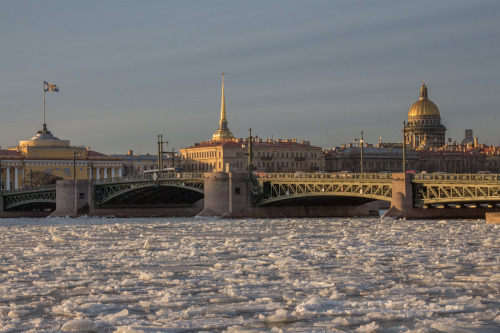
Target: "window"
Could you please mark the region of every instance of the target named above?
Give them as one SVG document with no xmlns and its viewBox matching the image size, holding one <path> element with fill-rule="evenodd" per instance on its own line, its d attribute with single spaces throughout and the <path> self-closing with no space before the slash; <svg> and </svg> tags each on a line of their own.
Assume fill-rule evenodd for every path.
<svg viewBox="0 0 500 333">
<path fill-rule="evenodd" d="M 240 187 L 235 187 L 235 195 L 240 195 L 241 194 L 241 190 Z"/>
</svg>

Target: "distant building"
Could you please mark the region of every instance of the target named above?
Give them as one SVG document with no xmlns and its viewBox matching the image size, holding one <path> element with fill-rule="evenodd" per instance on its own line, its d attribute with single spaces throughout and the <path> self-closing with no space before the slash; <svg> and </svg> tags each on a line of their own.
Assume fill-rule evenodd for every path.
<svg viewBox="0 0 500 333">
<path fill-rule="evenodd" d="M 401 172 L 403 169 L 403 149 L 401 143 L 398 147 L 389 147 L 377 146 L 379 147 L 367 146 L 363 146 L 363 171 L 367 173 L 376 173 L 385 171 L 396 172 Z M 349 171 L 354 172 L 360 172 L 361 168 L 361 147 L 351 145 L 339 147 L 325 151 L 325 159 L 326 171 L 331 172 Z M 406 170 L 419 170 L 418 153 L 414 151 L 408 151 L 406 155 L 407 163 Z"/>
<path fill-rule="evenodd" d="M 445 145 L 445 136 L 446 128 L 441 122 L 440 112 L 435 103 L 428 99 L 428 90 L 424 82 L 421 87 L 420 92 L 420 99 L 413 104 L 409 110 L 408 115 L 408 121 L 405 127 L 406 135 L 405 142 L 412 149 L 421 149 L 438 148 Z"/>
<path fill-rule="evenodd" d="M 477 144 L 477 137 L 474 143 L 463 145 L 455 143 L 438 148 L 431 148 L 423 150 L 406 150 L 406 170 L 424 171 L 431 173 L 435 172 L 458 173 L 476 173 L 480 171 L 489 171 L 495 173 L 500 173 L 500 147 Z M 381 172 L 385 171 L 398 172 L 403 171 L 403 150 L 401 144 L 381 144 L 377 146 L 365 145 L 363 152 L 363 158 L 364 172 Z M 330 172 L 349 171 L 360 172 L 361 160 L 361 147 L 350 144 L 325 151 L 325 160 L 326 170 Z"/>
<path fill-rule="evenodd" d="M 471 129 L 466 129 L 465 132 L 465 137 L 462 141 L 461 144 L 464 145 L 474 144 L 476 145 L 478 144 L 477 139 L 475 140 L 473 136 L 473 130 Z"/>
<path fill-rule="evenodd" d="M 113 154 L 109 156 L 113 157 L 123 159 L 123 176 L 136 176 L 143 175 L 145 171 L 158 170 L 159 167 L 158 162 L 158 155 L 150 154 L 134 154 L 133 150 L 129 150 L 126 154 Z M 166 152 L 163 156 L 163 168 L 166 169 L 176 166 L 181 166 L 181 161 L 179 155 L 171 153 Z M 172 154 L 175 161 L 172 164 Z"/>
<path fill-rule="evenodd" d="M 218 130 L 214 133 L 212 140 L 196 143 L 192 146 L 180 150 L 185 171 L 198 172 L 220 172 L 224 171 L 237 172 L 248 172 L 248 138 L 236 139 L 228 127 L 226 116 L 224 86 L 224 74 L 223 72 L 222 86 L 221 113 Z M 283 140 L 279 139 L 265 140 L 256 137 L 252 139 L 253 151 L 253 171 L 274 172 L 288 172 L 303 171 L 312 172 L 324 169 L 324 160 L 321 147 L 311 146 L 309 141 L 298 141 L 294 139 Z"/>
<path fill-rule="evenodd" d="M 84 146 L 71 146 L 69 140 L 62 140 L 54 136 L 47 128 L 46 124 L 43 124 L 43 129 L 38 131 L 34 137 L 28 140 L 20 141 L 19 146 L 5 150 L 0 150 L 1 188 L 6 189 L 17 189 L 31 184 L 33 180 L 33 175 L 39 173 L 63 179 L 106 179 L 122 176 L 122 160 L 100 153 L 91 150 Z"/>
<path fill-rule="evenodd" d="M 428 97 L 428 91 L 424 82 L 420 90 L 420 99 L 411 106 L 408 113 L 408 122 L 405 127 L 406 170 L 431 172 L 462 173 L 476 173 L 480 171 L 487 171 L 500 173 L 500 147 L 490 146 L 479 144 L 477 137 L 473 137 L 473 131 L 469 129 L 465 130 L 465 136 L 461 144 L 454 142 L 445 143 L 446 128 L 441 122 L 440 112 L 438 108 Z M 403 143 L 385 143 L 381 142 L 376 146 L 365 144 L 363 148 L 363 172 L 403 172 Z M 332 172 L 344 171 L 361 172 L 361 146 L 350 144 L 325 151 L 325 162 L 326 170 Z"/>
</svg>

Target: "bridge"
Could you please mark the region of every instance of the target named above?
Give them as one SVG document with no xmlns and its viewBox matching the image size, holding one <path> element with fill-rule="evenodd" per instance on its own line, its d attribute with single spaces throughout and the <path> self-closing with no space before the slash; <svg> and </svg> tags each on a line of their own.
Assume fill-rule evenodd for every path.
<svg viewBox="0 0 500 333">
<path fill-rule="evenodd" d="M 70 215 L 75 209 L 76 204 L 80 210 L 83 206 L 91 206 L 96 209 L 130 209 L 186 207 L 192 207 L 195 203 L 203 198 L 203 192 L 204 182 L 202 173 L 183 173 L 181 174 L 165 174 L 161 176 L 151 175 L 136 177 L 127 177 L 108 179 L 94 180 L 90 182 L 79 180 L 77 187 L 73 181 L 65 181 L 61 184 L 1 191 L 0 213 L 4 211 L 12 212 L 21 211 L 53 211 L 62 207 L 66 212 L 60 214 L 63 216 Z"/>
<path fill-rule="evenodd" d="M 253 191 L 254 203 L 259 206 L 297 202 L 311 199 L 316 202 L 323 201 L 329 204 L 357 204 L 373 200 L 392 201 L 392 190 L 393 174 L 389 173 L 260 173 L 255 176 L 262 191 L 258 193 L 256 185 L 252 186 Z M 418 174 L 410 174 L 413 190 L 413 202 L 416 207 L 445 205 L 455 208 L 459 205 L 500 205 L 500 174 L 445 174 L 437 173 L 429 174 Z M 326 199 L 327 197 L 334 198 L 334 200 Z"/>
<path fill-rule="evenodd" d="M 56 185 L 47 185 L 43 186 L 22 189 L 6 190 L 2 190 L 3 200 L 3 209 L 8 210 L 26 210 L 55 209 L 56 205 Z"/>
<path fill-rule="evenodd" d="M 387 173 L 364 173 L 360 174 L 352 173 L 259 173 L 254 176 L 257 181 L 249 180 L 252 185 L 253 203 L 257 206 L 278 206 L 299 204 L 320 205 L 357 205 L 376 200 L 392 201 L 392 175 Z"/>
<path fill-rule="evenodd" d="M 478 206 L 494 206 L 500 204 L 500 175 L 496 174 L 416 174 L 412 179 L 414 192 L 413 199 L 415 206 L 444 205 L 454 208 Z"/>
<path fill-rule="evenodd" d="M 203 173 L 181 173 L 177 174 L 150 175 L 143 177 L 136 177 L 102 180 L 94 180 L 96 206 L 100 208 L 113 207 L 113 208 L 124 207 L 184 206 L 193 204 L 203 198 L 203 192 L 204 182 Z"/>
<path fill-rule="evenodd" d="M 59 210 L 64 204 L 67 211 L 73 211 L 74 207 L 90 206 L 93 212 L 103 212 L 107 209 L 123 210 L 136 208 L 147 209 L 162 207 L 193 207 L 204 198 L 205 213 L 226 216 L 264 216 L 272 207 L 278 216 L 280 211 L 297 212 L 292 207 L 358 207 L 368 202 L 378 200 L 390 202 L 392 215 L 405 217 L 429 216 L 431 208 L 446 208 L 446 212 L 454 210 L 454 216 L 459 216 L 457 208 L 489 208 L 494 210 L 500 208 L 500 174 L 428 174 L 344 173 L 258 173 L 253 175 L 217 173 L 185 173 L 130 178 L 118 178 L 109 180 L 79 181 L 78 185 L 69 180 L 64 184 L 18 190 L 2 191 L 0 211 L 41 210 Z M 196 210 L 191 210 L 192 214 L 196 216 Z M 358 210 L 350 210 L 353 214 Z"/>
</svg>

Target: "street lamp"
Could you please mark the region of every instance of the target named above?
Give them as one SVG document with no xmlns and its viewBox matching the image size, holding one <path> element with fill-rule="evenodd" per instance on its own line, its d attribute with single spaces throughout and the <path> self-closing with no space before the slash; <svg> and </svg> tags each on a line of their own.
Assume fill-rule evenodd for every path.
<svg viewBox="0 0 500 333">
<path fill-rule="evenodd" d="M 163 144 L 166 144 L 168 147 L 168 141 L 163 142 L 163 137 L 162 135 L 158 135 L 158 169 L 160 174 L 163 173 Z"/>
<path fill-rule="evenodd" d="M 76 152 L 76 148 L 74 145 L 73 150 L 73 170 L 74 190 L 74 214 L 76 218 L 78 211 L 78 206 L 77 187 L 76 166 L 76 159 L 77 153 L 79 156 L 79 153 Z"/>
<path fill-rule="evenodd" d="M 363 135 L 363 131 L 361 131 L 361 135 L 360 144 L 361 152 L 360 150 L 361 156 L 360 166 L 361 173 L 364 173 L 364 169 L 363 156 L 363 150 L 364 142 Z"/>
<path fill-rule="evenodd" d="M 407 122 L 403 121 L 403 172 L 405 175 L 406 171 L 406 123 Z"/>
</svg>

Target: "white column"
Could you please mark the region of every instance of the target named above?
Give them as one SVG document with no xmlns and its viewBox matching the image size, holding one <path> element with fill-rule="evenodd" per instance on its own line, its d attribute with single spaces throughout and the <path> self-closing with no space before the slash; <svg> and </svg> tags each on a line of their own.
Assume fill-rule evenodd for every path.
<svg viewBox="0 0 500 333">
<path fill-rule="evenodd" d="M 111 178 L 115 178 L 115 171 L 114 166 L 111 170 Z"/>
<path fill-rule="evenodd" d="M 89 166 L 89 180 L 92 180 L 93 178 L 93 170 L 92 166 Z"/>
<path fill-rule="evenodd" d="M 10 167 L 6 167 L 6 175 L 5 186 L 6 190 L 10 190 L 11 189 L 10 178 Z"/>
<path fill-rule="evenodd" d="M 96 179 L 100 179 L 100 168 L 96 168 L 97 174 L 97 175 Z"/>
<path fill-rule="evenodd" d="M 119 171 L 119 176 L 120 178 L 123 177 L 123 174 L 121 166 L 118 171 Z"/>
<path fill-rule="evenodd" d="M 104 168 L 104 179 L 107 179 L 108 175 L 107 176 L 108 172 L 107 174 L 108 168 Z"/>
<path fill-rule="evenodd" d="M 14 172 L 15 170 L 14 175 L 14 189 L 18 189 L 19 188 L 18 175 L 19 177 L 18 170 L 19 169 L 16 165 Z"/>
</svg>

